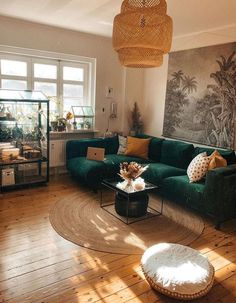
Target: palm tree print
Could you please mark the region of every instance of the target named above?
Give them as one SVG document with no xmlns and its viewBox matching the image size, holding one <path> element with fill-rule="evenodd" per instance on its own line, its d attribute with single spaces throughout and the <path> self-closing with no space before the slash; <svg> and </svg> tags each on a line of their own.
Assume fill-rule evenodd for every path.
<svg viewBox="0 0 236 303">
<path fill-rule="evenodd" d="M 185 93 L 186 90 L 188 94 L 190 94 L 195 91 L 197 91 L 197 82 L 195 77 L 184 76 L 183 83 L 183 88 L 182 88 Z"/>
<path fill-rule="evenodd" d="M 172 76 L 173 82 L 174 80 L 179 87 L 184 79 L 184 74 L 182 70 L 180 70 L 178 71 L 173 73 Z"/>
<path fill-rule="evenodd" d="M 233 138 L 233 134 L 232 130 L 234 127 L 235 116 L 236 98 L 236 64 L 234 60 L 236 53 L 235 51 L 227 58 L 221 55 L 221 60 L 216 61 L 219 66 L 219 70 L 214 73 L 210 73 L 210 77 L 217 83 L 213 85 L 208 85 L 208 88 L 218 95 L 220 102 L 216 106 L 220 109 L 220 113 L 215 115 L 212 111 L 212 119 L 214 126 L 210 135 L 213 136 L 216 141 L 217 146 L 232 146 Z"/>
<path fill-rule="evenodd" d="M 223 148 L 233 148 L 234 142 L 234 125 L 236 122 L 236 43 L 209 47 L 199 50 L 198 49 L 187 51 L 183 54 L 178 52 L 172 57 L 171 64 L 171 72 L 167 81 L 165 115 L 163 129 L 163 135 L 167 137 L 175 138 Z M 195 58 L 199 60 L 199 67 L 195 71 L 195 67 L 193 63 L 188 61 L 189 58 Z M 213 70 L 207 71 L 208 66 L 215 66 Z M 178 68 L 174 71 L 175 61 Z M 185 72 L 185 64 L 189 72 Z M 205 66 L 206 61 L 206 70 L 201 71 Z M 209 82 L 204 80 L 209 78 Z M 203 75 L 204 78 L 198 78 Z"/>
</svg>

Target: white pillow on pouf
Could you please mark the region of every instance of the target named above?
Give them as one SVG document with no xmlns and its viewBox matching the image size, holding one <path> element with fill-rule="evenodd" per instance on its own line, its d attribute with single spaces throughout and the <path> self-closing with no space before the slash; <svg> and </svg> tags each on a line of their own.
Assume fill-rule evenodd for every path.
<svg viewBox="0 0 236 303">
<path fill-rule="evenodd" d="M 208 157 L 206 152 L 205 152 L 198 155 L 193 159 L 189 165 L 187 170 L 187 174 L 189 178 L 190 183 L 196 182 L 201 180 L 206 174 L 208 170 L 208 167 L 210 162 L 210 158 Z"/>
<path fill-rule="evenodd" d="M 198 251 L 189 247 L 178 244 L 166 243 L 160 243 L 147 249 L 143 255 L 141 261 L 141 266 L 147 280 L 154 289 L 166 295 L 176 299 L 185 300 L 192 300 L 206 295 L 212 287 L 214 280 L 214 268 L 205 256 L 201 255 Z"/>
</svg>

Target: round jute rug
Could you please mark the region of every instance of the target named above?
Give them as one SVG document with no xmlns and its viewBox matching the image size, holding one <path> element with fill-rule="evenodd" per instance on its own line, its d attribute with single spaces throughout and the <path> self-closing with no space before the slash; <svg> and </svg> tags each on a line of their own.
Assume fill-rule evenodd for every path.
<svg viewBox="0 0 236 303">
<path fill-rule="evenodd" d="M 81 246 L 91 249 L 110 253 L 129 254 L 142 254 L 148 247 L 161 242 L 179 243 L 185 245 L 189 244 L 201 235 L 204 228 L 204 224 L 202 219 L 191 212 L 177 206 L 176 204 L 165 201 L 164 204 L 163 215 L 147 219 L 146 220 L 127 225 L 111 215 L 101 208 L 99 202 L 99 195 L 80 190 L 76 193 L 71 194 L 57 202 L 50 211 L 50 221 L 53 227 L 59 235 L 72 242 Z M 160 207 L 160 200 L 153 195 L 150 199 L 152 206 L 156 208 Z M 108 200 L 112 201 L 113 197 L 111 195 Z"/>
</svg>

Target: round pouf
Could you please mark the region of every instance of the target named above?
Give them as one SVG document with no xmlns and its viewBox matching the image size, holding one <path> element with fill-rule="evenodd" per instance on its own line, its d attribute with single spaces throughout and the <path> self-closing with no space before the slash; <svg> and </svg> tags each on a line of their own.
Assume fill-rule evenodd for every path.
<svg viewBox="0 0 236 303">
<path fill-rule="evenodd" d="M 206 295 L 212 287 L 214 280 L 214 268 L 208 260 L 208 259 L 195 250 L 186 246 L 175 244 L 162 243 L 153 246 L 146 250 L 142 257 L 141 262 L 142 269 L 146 278 L 150 285 L 153 288 L 161 293 L 176 299 L 183 300 L 192 300 Z"/>
<path fill-rule="evenodd" d="M 147 211 L 148 204 L 149 198 L 147 194 L 145 193 L 138 193 L 130 197 L 129 203 L 128 204 L 127 198 L 122 195 L 118 193 L 116 193 L 115 200 L 115 209 L 117 213 L 121 216 L 126 216 L 130 218 L 137 218 L 146 215 Z"/>
</svg>

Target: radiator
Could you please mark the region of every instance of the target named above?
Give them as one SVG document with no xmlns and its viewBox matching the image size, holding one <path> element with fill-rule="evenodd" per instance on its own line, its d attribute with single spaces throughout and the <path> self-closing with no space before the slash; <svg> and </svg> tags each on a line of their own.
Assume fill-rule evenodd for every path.
<svg viewBox="0 0 236 303">
<path fill-rule="evenodd" d="M 50 167 L 56 167 L 65 166 L 66 164 L 66 140 L 51 140 L 50 143 Z"/>
</svg>

